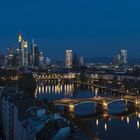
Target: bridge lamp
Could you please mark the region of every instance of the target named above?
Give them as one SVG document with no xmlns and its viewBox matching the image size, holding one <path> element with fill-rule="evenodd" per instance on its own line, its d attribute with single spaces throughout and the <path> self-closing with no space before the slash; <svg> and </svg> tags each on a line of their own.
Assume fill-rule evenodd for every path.
<svg viewBox="0 0 140 140">
<path fill-rule="evenodd" d="M 121 102 L 122 101 L 125 99 L 121 98 Z"/>
<path fill-rule="evenodd" d="M 103 100 L 103 106 L 107 107 L 108 105 L 105 100 L 104 102 Z"/>
<path fill-rule="evenodd" d="M 135 102 L 136 106 L 138 104 L 138 100 L 136 98 Z"/>
<path fill-rule="evenodd" d="M 69 106 L 69 110 L 70 112 L 74 112 L 74 107 L 73 103 L 70 103 Z"/>
</svg>

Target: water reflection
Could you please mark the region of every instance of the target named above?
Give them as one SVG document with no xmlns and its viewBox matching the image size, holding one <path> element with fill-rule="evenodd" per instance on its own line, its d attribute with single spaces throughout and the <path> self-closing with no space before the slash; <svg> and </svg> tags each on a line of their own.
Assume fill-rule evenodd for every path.
<svg viewBox="0 0 140 140">
<path fill-rule="evenodd" d="M 137 129 L 139 129 L 140 127 L 140 122 L 138 120 L 137 122 Z"/>
<path fill-rule="evenodd" d="M 105 131 L 107 131 L 107 124 L 105 122 L 104 127 Z"/>
<path fill-rule="evenodd" d="M 128 116 L 127 118 L 127 122 L 129 125 L 129 121 L 130 121 Z"/>
<path fill-rule="evenodd" d="M 100 125 L 99 124 L 99 122 L 97 118 L 96 120 L 96 126 Z"/>
<path fill-rule="evenodd" d="M 108 106 L 108 113 L 104 114 L 101 114 L 104 112 L 97 112 L 96 108 L 96 104 L 86 104 L 80 105 L 74 108 L 72 108 L 75 112 L 76 113 L 75 118 L 79 120 L 79 119 L 86 123 L 86 124 L 90 124 L 89 129 L 94 132 L 93 133 L 94 135 L 97 131 L 100 140 L 125 140 L 123 139 L 131 140 L 139 140 L 140 132 L 140 110 L 129 109 L 127 105 L 130 103 L 128 102 L 123 101 L 120 101 L 112 103 Z M 92 87 L 81 87 L 80 85 L 68 84 L 62 84 L 56 83 L 58 84 L 46 85 L 38 85 L 38 86 L 35 93 L 36 96 L 44 96 L 48 99 L 52 100 L 53 99 L 74 98 L 88 98 L 96 96 L 104 96 L 117 95 L 114 93 L 109 93 L 105 90 L 99 90 L 98 88 Z M 86 117 L 80 117 L 85 114 L 90 115 Z M 78 133 L 78 137 L 82 136 Z M 64 107 L 62 107 L 63 111 Z"/>
<path fill-rule="evenodd" d="M 44 85 L 46 86 L 42 85 L 38 85 L 36 90 L 36 94 L 41 95 L 39 94 L 46 93 L 47 94 L 52 93 L 56 94 L 59 93 L 63 94 L 63 92 L 65 96 L 71 96 L 72 93 L 74 93 L 74 85 L 72 84 L 66 84 L 62 85 L 59 84 L 55 85 Z"/>
</svg>

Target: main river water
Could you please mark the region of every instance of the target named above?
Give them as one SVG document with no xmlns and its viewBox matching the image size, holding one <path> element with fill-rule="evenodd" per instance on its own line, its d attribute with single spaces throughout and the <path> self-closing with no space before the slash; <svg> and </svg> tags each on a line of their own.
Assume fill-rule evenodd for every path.
<svg viewBox="0 0 140 140">
<path fill-rule="evenodd" d="M 109 106 L 109 116 L 97 115 L 96 118 L 93 114 L 95 113 L 95 104 L 93 103 L 82 104 L 78 106 L 75 107 L 75 117 L 82 119 L 82 121 L 89 125 L 89 130 L 90 128 L 92 132 L 93 130 L 93 134 L 96 134 L 100 140 L 140 140 L 140 110 L 132 110 L 127 112 L 129 113 L 124 113 L 126 109 L 127 110 L 124 102 L 120 101 L 112 103 Z M 35 95 L 40 98 L 42 99 L 55 100 L 66 98 L 91 98 L 97 96 L 117 96 L 117 95 L 113 93 L 109 93 L 104 90 L 99 89 L 94 87 L 89 87 L 85 86 L 85 87 L 79 85 L 69 84 L 53 84 L 45 85 L 45 86 L 40 83 L 37 88 Z M 83 132 L 76 128 L 72 128 L 75 130 L 73 130 L 71 136 L 67 139 L 70 140 L 87 140 L 88 138 Z"/>
</svg>

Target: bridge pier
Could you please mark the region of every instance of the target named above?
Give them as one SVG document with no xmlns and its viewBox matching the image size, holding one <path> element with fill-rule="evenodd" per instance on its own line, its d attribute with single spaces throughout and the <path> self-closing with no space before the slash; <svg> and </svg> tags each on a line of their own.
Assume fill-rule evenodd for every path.
<svg viewBox="0 0 140 140">
<path fill-rule="evenodd" d="M 74 105 L 75 104 L 71 103 L 69 105 L 69 111 L 70 113 L 74 113 Z"/>
<path fill-rule="evenodd" d="M 140 103 L 139 105 L 138 99 L 135 99 L 135 106 L 136 108 L 140 108 Z"/>
<path fill-rule="evenodd" d="M 107 101 L 104 100 L 103 103 L 103 109 L 104 111 L 108 111 L 108 105 Z"/>
<path fill-rule="evenodd" d="M 106 101 L 101 102 L 103 103 L 96 103 L 96 113 L 99 113 L 108 114 L 108 105 Z"/>
<path fill-rule="evenodd" d="M 125 102 L 125 111 L 132 110 L 139 108 L 140 108 L 140 103 L 139 105 L 138 99 L 131 100 L 125 99 L 124 98 Z"/>
</svg>

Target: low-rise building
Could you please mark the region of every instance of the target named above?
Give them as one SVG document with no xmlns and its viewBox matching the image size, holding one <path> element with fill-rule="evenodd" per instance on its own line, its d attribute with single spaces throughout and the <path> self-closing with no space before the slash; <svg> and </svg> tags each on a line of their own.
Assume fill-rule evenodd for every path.
<svg viewBox="0 0 140 140">
<path fill-rule="evenodd" d="M 60 126 L 60 122 L 55 120 L 62 120 L 62 122 L 66 125 L 61 125 L 62 127 L 56 127 L 59 129 L 52 129 L 51 133 L 54 134 L 51 136 L 60 135 L 58 134 L 62 135 L 62 130 L 64 129 L 67 133 L 63 134 L 65 136 L 67 136 L 70 132 L 70 128 L 66 123 L 63 118 L 58 115 L 58 118 L 54 117 L 54 115 L 49 112 L 45 104 L 43 103 L 39 100 L 35 98 L 28 96 L 24 94 L 20 91 L 13 88 L 9 88 L 5 87 L 2 93 L 2 104 L 1 108 L 2 112 L 2 120 L 3 128 L 4 140 L 40 140 L 38 136 L 41 133 L 48 124 L 53 124 L 48 122 L 53 122 L 58 126 Z M 51 127 L 53 128 L 54 126 L 52 125 Z"/>
</svg>

